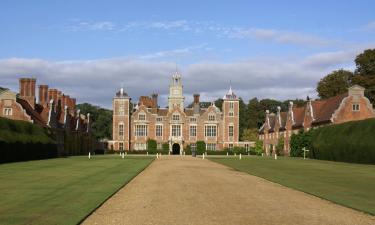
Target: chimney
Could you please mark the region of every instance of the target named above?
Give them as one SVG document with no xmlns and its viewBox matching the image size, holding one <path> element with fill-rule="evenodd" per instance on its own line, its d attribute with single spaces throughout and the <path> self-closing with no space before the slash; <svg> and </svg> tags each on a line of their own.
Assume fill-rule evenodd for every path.
<svg viewBox="0 0 375 225">
<path fill-rule="evenodd" d="M 20 97 L 27 101 L 33 107 L 31 108 L 35 108 L 35 89 L 36 79 L 32 78 L 20 78 L 19 81 Z"/>
<path fill-rule="evenodd" d="M 194 101 L 193 108 L 194 114 L 199 114 L 200 112 L 200 108 L 199 99 L 200 95 L 199 94 L 195 94 L 193 95 L 194 97 Z"/>
<path fill-rule="evenodd" d="M 153 108 L 158 108 L 158 94 L 157 93 L 153 93 L 152 96 Z"/>
<path fill-rule="evenodd" d="M 39 85 L 39 104 L 42 105 L 46 105 L 44 104 L 48 103 L 48 85 Z"/>
<path fill-rule="evenodd" d="M 75 109 L 76 103 L 76 98 L 71 98 L 71 105 L 72 109 Z"/>
<path fill-rule="evenodd" d="M 200 103 L 199 102 L 199 100 L 200 96 L 201 95 L 197 94 L 192 95 L 194 96 L 194 104 Z"/>
</svg>

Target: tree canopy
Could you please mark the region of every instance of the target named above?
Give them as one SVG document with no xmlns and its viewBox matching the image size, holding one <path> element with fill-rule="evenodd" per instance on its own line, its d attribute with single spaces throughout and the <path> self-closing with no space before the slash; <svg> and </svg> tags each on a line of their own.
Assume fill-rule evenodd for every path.
<svg viewBox="0 0 375 225">
<path fill-rule="evenodd" d="M 99 139 L 108 138 L 106 139 L 111 139 L 112 137 L 112 111 L 107 109 L 101 108 L 102 107 L 92 105 L 88 103 L 84 103 L 82 104 L 78 104 L 76 107 L 84 114 L 90 113 L 90 117 L 92 120 L 92 131 L 95 137 Z"/>
<path fill-rule="evenodd" d="M 330 73 L 320 80 L 317 85 L 316 91 L 317 91 L 320 98 L 323 99 L 329 98 L 343 93 L 347 92 L 347 90 L 350 85 L 350 80 L 353 75 L 354 74 L 350 71 L 349 71 L 341 69 L 340 70 L 336 70 Z"/>
</svg>

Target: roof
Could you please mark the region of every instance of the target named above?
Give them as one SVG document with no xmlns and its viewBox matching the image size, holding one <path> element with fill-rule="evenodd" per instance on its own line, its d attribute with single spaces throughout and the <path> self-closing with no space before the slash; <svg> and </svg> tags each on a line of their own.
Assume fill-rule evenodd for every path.
<svg viewBox="0 0 375 225">
<path fill-rule="evenodd" d="M 224 95 L 223 99 L 226 100 L 237 100 L 237 97 L 232 90 L 231 85 L 226 95 Z"/>
<path fill-rule="evenodd" d="M 314 118 L 313 124 L 319 124 L 323 123 L 330 122 L 331 118 L 333 114 L 339 107 L 343 99 L 348 96 L 348 93 L 332 97 L 327 99 L 316 101 L 312 101 L 313 112 Z"/>
<path fill-rule="evenodd" d="M 122 88 L 116 93 L 116 97 L 128 97 L 128 95 L 125 91 L 124 93 L 124 89 Z"/>
<path fill-rule="evenodd" d="M 293 114 L 294 122 L 293 127 L 298 128 L 298 127 L 302 127 L 303 125 L 304 118 L 305 112 L 305 106 L 301 107 L 294 107 L 293 110 Z"/>
<path fill-rule="evenodd" d="M 47 127 L 46 123 L 43 120 L 39 113 L 35 110 L 32 107 L 27 101 L 21 98 L 17 98 L 16 100 L 22 107 L 35 123 L 43 127 Z"/>
</svg>

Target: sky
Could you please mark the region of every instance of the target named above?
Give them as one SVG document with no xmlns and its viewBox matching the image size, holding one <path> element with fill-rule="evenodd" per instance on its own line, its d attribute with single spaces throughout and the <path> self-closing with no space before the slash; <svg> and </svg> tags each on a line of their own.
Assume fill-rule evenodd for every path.
<svg viewBox="0 0 375 225">
<path fill-rule="evenodd" d="M 76 97 L 79 103 L 86 102 L 111 109 L 112 99 L 116 91 L 123 87 L 135 103 L 140 95 L 149 95 L 154 92 L 159 93 L 159 102 L 162 107 L 166 105 L 170 78 L 177 71 L 182 75 L 186 105 L 192 101 L 193 93 L 201 93 L 201 101 L 212 101 L 223 96 L 231 84 L 234 92 L 246 102 L 252 98 L 272 98 L 280 100 L 311 97 L 318 97 L 315 89 L 317 82 L 332 70 L 342 69 L 355 70 L 354 57 L 369 48 L 375 48 L 375 1 L 336 1 L 332 0 L 318 1 L 242 1 L 238 0 L 226 1 L 144 1 L 106 1 L 82 0 L 48 1 L 36 0 L 30 1 L 0 0 L 0 85 L 18 92 L 18 77 L 33 77 L 37 79 L 37 84 L 47 84 L 52 88 L 58 88 L 68 95 Z"/>
</svg>

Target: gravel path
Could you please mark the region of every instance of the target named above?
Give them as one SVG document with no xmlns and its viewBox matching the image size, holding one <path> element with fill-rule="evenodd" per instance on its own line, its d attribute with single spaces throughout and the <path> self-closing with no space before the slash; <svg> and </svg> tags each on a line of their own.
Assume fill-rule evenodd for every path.
<svg viewBox="0 0 375 225">
<path fill-rule="evenodd" d="M 249 175 L 210 161 L 206 159 L 176 156 L 164 156 L 160 159 L 157 159 L 146 169 L 86 219 L 83 224 L 87 225 L 92 224 L 158 224 L 162 225 L 171 224 L 181 225 L 186 224 L 200 224 L 204 225 L 215 224 L 279 224 L 301 224 L 305 225 L 312 224 L 335 224 L 340 225 L 375 224 L 375 217 L 358 212 L 298 191 L 293 190 L 257 177 Z"/>
</svg>

